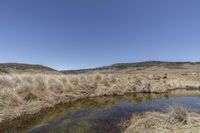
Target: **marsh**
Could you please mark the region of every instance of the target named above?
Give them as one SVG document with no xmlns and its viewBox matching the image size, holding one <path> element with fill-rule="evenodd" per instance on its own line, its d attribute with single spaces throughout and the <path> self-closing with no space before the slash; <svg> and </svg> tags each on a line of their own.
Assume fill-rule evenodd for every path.
<svg viewBox="0 0 200 133">
<path fill-rule="evenodd" d="M 133 114 L 141 113 L 148 111 L 161 112 L 165 112 L 169 111 L 172 106 L 176 105 L 180 105 L 184 106 L 188 108 L 193 112 L 200 113 L 200 105 L 199 107 L 200 99 L 200 95 L 190 95 L 186 96 L 180 95 L 176 95 L 146 94 L 136 94 L 132 95 L 118 96 L 107 97 L 91 98 L 87 100 L 80 101 L 74 104 L 58 106 L 58 107 L 41 116 L 37 117 L 32 123 L 30 122 L 28 123 L 21 121 L 22 123 L 15 127 L 11 127 L 4 130 L 12 132 L 41 133 L 47 132 L 50 133 L 87 133 L 116 132 L 122 132 L 123 130 L 120 123 L 131 118 Z"/>
</svg>

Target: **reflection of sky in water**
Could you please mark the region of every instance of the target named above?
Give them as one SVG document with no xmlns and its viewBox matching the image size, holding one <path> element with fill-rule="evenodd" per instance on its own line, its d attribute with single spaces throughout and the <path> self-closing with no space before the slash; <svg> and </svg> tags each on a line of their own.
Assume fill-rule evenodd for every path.
<svg viewBox="0 0 200 133">
<path fill-rule="evenodd" d="M 28 132 L 33 133 L 68 133 L 66 132 L 73 133 L 80 133 L 101 132 L 120 132 L 118 125 L 119 122 L 124 119 L 131 116 L 133 112 L 152 111 L 164 111 L 170 108 L 168 107 L 176 104 L 183 105 L 189 108 L 193 111 L 200 112 L 200 98 L 196 97 L 176 97 L 174 98 L 162 98 L 155 100 L 148 101 L 137 104 L 127 101 L 129 100 L 123 99 L 119 100 L 117 104 L 110 106 L 104 106 L 96 108 L 88 107 L 84 109 L 79 110 L 70 112 L 66 112 L 65 114 L 54 120 L 48 122 L 43 126 Z"/>
</svg>

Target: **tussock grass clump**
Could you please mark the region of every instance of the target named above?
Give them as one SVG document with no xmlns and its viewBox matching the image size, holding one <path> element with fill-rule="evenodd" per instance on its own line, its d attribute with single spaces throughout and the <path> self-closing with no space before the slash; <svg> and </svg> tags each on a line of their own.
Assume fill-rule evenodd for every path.
<svg viewBox="0 0 200 133">
<path fill-rule="evenodd" d="M 186 108 L 182 106 L 178 105 L 177 106 L 173 106 L 170 111 L 166 113 L 152 112 L 147 112 L 139 114 L 133 115 L 133 117 L 128 121 L 128 125 L 125 121 L 124 123 L 126 123 L 124 127 L 125 128 L 126 128 L 124 132 L 127 133 L 142 133 L 146 132 L 151 133 L 179 133 L 191 131 L 189 132 L 195 132 L 200 130 L 200 114 L 189 112 L 187 108 Z"/>
<path fill-rule="evenodd" d="M 119 86 L 113 81 L 118 81 L 114 77 L 106 75 L 101 74 L 81 75 L 66 75 L 44 74 L 33 74 L 27 73 L 29 74 L 6 74 L 0 75 L 0 122 L 6 118 L 6 119 L 10 118 L 11 119 L 21 114 L 30 114 L 35 113 L 35 111 L 30 110 L 34 108 L 39 111 L 43 108 L 50 107 L 62 102 L 67 102 L 77 100 L 83 98 L 103 95 L 111 90 L 112 90 L 112 86 Z"/>
<path fill-rule="evenodd" d="M 169 113 L 169 117 L 172 123 L 182 123 L 187 124 L 189 121 L 189 114 L 188 109 L 183 106 L 177 105 L 175 107 L 174 105 Z"/>
</svg>

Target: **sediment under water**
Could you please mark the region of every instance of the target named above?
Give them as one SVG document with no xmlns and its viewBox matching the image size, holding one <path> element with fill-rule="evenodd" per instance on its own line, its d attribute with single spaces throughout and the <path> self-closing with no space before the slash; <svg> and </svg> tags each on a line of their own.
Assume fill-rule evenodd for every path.
<svg viewBox="0 0 200 133">
<path fill-rule="evenodd" d="M 131 117 L 133 113 L 148 111 L 166 111 L 170 109 L 170 106 L 177 105 L 181 105 L 185 106 L 191 110 L 200 113 L 200 96 L 175 96 L 155 94 L 154 95 L 150 94 L 135 94 L 133 95 L 120 96 L 106 97 L 102 97 L 90 99 L 78 102 L 71 105 L 65 106 L 61 106 L 54 110 L 40 117 L 32 123 L 21 123 L 21 125 L 12 128 L 6 129 L 6 132 L 19 133 L 19 132 L 34 133 L 103 133 L 107 132 L 112 133 L 116 133 L 121 132 L 119 125 L 120 122 Z"/>
</svg>

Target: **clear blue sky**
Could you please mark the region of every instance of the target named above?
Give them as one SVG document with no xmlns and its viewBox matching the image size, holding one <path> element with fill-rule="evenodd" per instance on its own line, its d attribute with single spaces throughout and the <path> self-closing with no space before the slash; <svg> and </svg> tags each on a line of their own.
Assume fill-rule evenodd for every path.
<svg viewBox="0 0 200 133">
<path fill-rule="evenodd" d="M 182 61 L 200 61 L 200 0 L 0 0 L 0 62 L 15 62 L 41 64 L 49 66 L 58 69 L 73 69 L 84 68 L 108 65 L 113 63 L 142 61 L 151 60 Z"/>
</svg>

